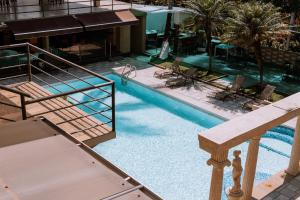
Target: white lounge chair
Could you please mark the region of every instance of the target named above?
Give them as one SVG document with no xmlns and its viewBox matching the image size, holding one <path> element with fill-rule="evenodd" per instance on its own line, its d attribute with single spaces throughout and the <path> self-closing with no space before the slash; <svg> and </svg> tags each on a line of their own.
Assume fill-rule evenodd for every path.
<svg viewBox="0 0 300 200">
<path fill-rule="evenodd" d="M 270 104 L 271 102 L 269 101 L 276 87 L 275 86 L 267 85 L 266 86 L 264 89 L 256 99 L 248 101 L 249 102 L 244 103 L 243 108 L 249 109 L 251 110 L 255 110 L 263 106 Z"/>
<path fill-rule="evenodd" d="M 219 92 L 215 94 L 215 98 L 219 100 L 225 101 L 227 98 L 232 97 L 238 93 L 241 88 L 241 87 L 245 80 L 245 77 L 241 75 L 237 75 L 233 83 L 223 91 Z"/>
<path fill-rule="evenodd" d="M 177 57 L 172 64 L 170 68 L 162 69 L 154 72 L 154 77 L 162 79 L 164 78 L 168 78 L 173 75 L 175 75 L 175 74 L 180 72 L 180 64 L 182 59 L 179 57 Z"/>
</svg>

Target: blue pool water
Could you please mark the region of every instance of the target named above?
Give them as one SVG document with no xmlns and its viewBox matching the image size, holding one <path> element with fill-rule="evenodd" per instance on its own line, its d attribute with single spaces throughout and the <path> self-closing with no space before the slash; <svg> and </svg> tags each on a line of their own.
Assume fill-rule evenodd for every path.
<svg viewBox="0 0 300 200">
<path fill-rule="evenodd" d="M 117 138 L 97 145 L 94 150 L 149 188 L 163 198 L 169 200 L 204 200 L 208 199 L 211 171 L 211 167 L 207 166 L 206 162 L 209 158 L 209 154 L 204 151 L 199 149 L 198 143 L 197 134 L 205 129 L 215 126 L 223 122 L 224 120 L 197 109 L 180 101 L 174 99 L 130 81 L 125 86 L 121 84 L 120 76 L 114 74 L 110 74 L 106 76 L 116 82 L 116 120 Z M 257 168 L 256 183 L 267 178 L 287 166 L 289 158 L 291 147 L 293 131 L 284 127 L 278 127 L 268 132 L 262 139 Z M 231 185 L 231 169 L 226 167 L 224 179 L 224 188 Z M 242 160 L 245 161 L 248 144 L 247 142 L 235 148 L 242 151 Z M 93 90 L 88 93 L 95 98 L 105 95 L 97 90 Z M 81 94 L 76 94 L 71 97 L 82 101 L 89 98 Z M 71 81 L 70 84 L 77 88 L 85 86 L 83 82 L 75 82 Z M 86 78 L 88 82 L 95 84 L 101 83 L 100 80 L 93 78 Z M 65 86 L 54 84 L 53 86 L 63 91 L 71 89 Z M 89 106 L 97 109 L 104 107 L 92 102 Z M 93 111 L 86 108 L 80 107 L 88 113 Z M 58 93 L 54 89 L 48 88 L 51 92 Z M 106 104 L 110 104 L 110 99 L 106 99 Z M 105 121 L 103 117 L 97 116 L 100 120 Z M 232 159 L 232 152 L 230 152 L 229 158 Z"/>
</svg>

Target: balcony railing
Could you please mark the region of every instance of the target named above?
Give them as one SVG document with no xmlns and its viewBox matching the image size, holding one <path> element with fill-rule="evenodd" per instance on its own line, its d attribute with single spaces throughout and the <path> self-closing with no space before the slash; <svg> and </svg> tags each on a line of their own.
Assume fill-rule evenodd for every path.
<svg viewBox="0 0 300 200">
<path fill-rule="evenodd" d="M 0 4 L 0 21 L 8 21 L 28 19 L 37 18 L 47 17 L 62 16 L 78 14 L 99 12 L 107 10 L 117 10 L 128 9 L 132 8 L 134 3 L 136 3 L 135 0 L 130 0 L 126 2 L 115 0 L 63 0 L 59 1 L 51 0 L 35 0 L 21 1 L 15 0 L 17 1 L 12 1 L 8 4 Z"/>
<path fill-rule="evenodd" d="M 68 123 L 75 123 L 79 120 L 84 119 L 90 125 L 79 129 L 71 133 L 72 134 L 89 130 L 99 126 L 106 130 L 109 126 L 111 131 L 115 132 L 115 86 L 114 82 L 104 76 L 98 74 L 78 65 L 66 60 L 28 43 L 22 43 L 13 45 L 1 46 L 0 51 L 12 54 L 0 57 L 0 88 L 0 92 L 4 90 L 21 96 L 20 105 L 14 106 L 22 109 L 22 115 L 24 119 L 40 116 L 44 116 L 50 113 L 59 113 L 63 111 L 68 111 L 73 108 L 78 107 L 89 111 L 89 113 L 76 111 L 76 115 L 69 116 L 55 125 L 59 126 Z M 42 91 L 31 88 L 24 90 L 19 89 L 27 83 L 33 83 L 38 85 L 42 88 L 46 88 L 53 93 L 45 93 L 46 89 Z M 38 111 L 33 114 L 28 114 L 27 108 L 37 105 L 47 105 L 47 110 Z M 94 84 L 82 77 L 98 79 L 99 84 Z M 83 97 L 79 99 L 74 97 L 74 94 L 81 94 Z M 101 118 L 97 124 L 91 117 Z M 97 104 L 97 109 L 92 105 Z M 49 103 L 56 106 L 48 106 Z M 58 74 L 60 75 L 53 75 L 53 73 Z M 74 82 L 79 83 L 74 85 Z M 32 91 L 35 91 L 34 96 Z M 71 79 L 73 81 L 66 81 Z"/>
<path fill-rule="evenodd" d="M 236 183 L 234 190 L 234 194 L 228 196 L 230 200 L 248 200 L 252 199 L 252 193 L 256 171 L 256 167 L 259 149 L 259 142 L 261 137 L 267 131 L 288 121 L 296 117 L 297 119 L 290 161 L 287 165 L 286 173 L 293 177 L 299 174 L 300 148 L 300 93 L 297 93 L 284 99 L 251 112 L 224 123 L 220 125 L 205 131 L 199 134 L 199 141 L 200 147 L 211 154 L 208 164 L 212 166 L 213 170 L 212 171 L 210 193 L 209 200 L 221 200 L 222 194 L 223 179 L 224 167 L 232 165 L 228 158 L 228 154 L 229 150 L 247 141 L 249 141 L 248 151 L 244 168 L 244 174 L 241 186 L 240 188 L 238 177 L 233 177 L 236 179 Z M 241 152 L 237 152 L 233 167 L 237 168 L 235 176 L 237 175 L 241 176 L 241 172 L 242 168 L 238 156 Z"/>
</svg>

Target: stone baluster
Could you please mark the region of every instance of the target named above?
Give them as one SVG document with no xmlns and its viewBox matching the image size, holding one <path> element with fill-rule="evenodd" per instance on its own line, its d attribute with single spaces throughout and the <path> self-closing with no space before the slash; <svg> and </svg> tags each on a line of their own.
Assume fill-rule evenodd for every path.
<svg viewBox="0 0 300 200">
<path fill-rule="evenodd" d="M 292 148 L 291 155 L 288 168 L 286 171 L 286 173 L 290 175 L 295 176 L 298 174 L 299 174 L 299 170 L 300 152 L 300 116 L 298 116 L 297 121 L 297 122 L 294 135 L 294 140 Z"/>
<path fill-rule="evenodd" d="M 248 148 L 247 157 L 245 165 L 245 171 L 243 179 L 242 188 L 244 195 L 242 199 L 245 200 L 250 200 L 252 197 L 252 193 L 253 189 L 254 181 L 256 170 L 257 160 L 259 148 L 260 137 L 256 137 L 251 139 Z"/>
<path fill-rule="evenodd" d="M 210 193 L 209 200 L 221 200 L 222 194 L 223 177 L 224 167 L 226 166 L 230 166 L 230 162 L 227 158 L 228 154 L 228 151 L 224 151 L 226 152 L 219 152 L 215 154 L 212 154 L 211 157 L 207 162 L 208 165 L 212 165 L 213 167 L 211 179 Z"/>
<path fill-rule="evenodd" d="M 233 169 L 232 171 L 233 183 L 234 183 L 232 187 L 228 188 L 227 193 L 228 199 L 231 200 L 240 200 L 243 196 L 243 192 L 241 188 L 241 178 L 242 172 L 243 170 L 240 156 L 241 152 L 242 151 L 236 150 L 233 152 L 234 158 L 232 164 Z"/>
</svg>

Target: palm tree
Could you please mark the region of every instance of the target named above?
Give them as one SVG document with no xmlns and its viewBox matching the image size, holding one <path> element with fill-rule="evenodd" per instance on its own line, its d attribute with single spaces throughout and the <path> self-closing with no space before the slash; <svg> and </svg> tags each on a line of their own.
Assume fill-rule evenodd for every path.
<svg viewBox="0 0 300 200">
<path fill-rule="evenodd" d="M 269 3 L 263 3 L 259 1 L 252 1 L 237 5 L 238 7 L 231 10 L 230 15 L 225 21 L 225 32 L 222 37 L 223 40 L 230 43 L 253 50 L 255 55 L 256 60 L 260 73 L 260 81 L 261 87 L 263 84 L 263 75 L 264 71 L 263 66 L 262 47 L 262 42 L 267 40 L 273 38 L 283 34 L 288 34 L 287 26 L 283 23 L 281 18 L 281 14 L 278 10 L 273 4 Z"/>
<path fill-rule="evenodd" d="M 209 65 L 208 70 L 210 73 L 212 66 L 212 35 L 213 31 L 215 31 L 217 27 L 223 20 L 223 15 L 226 8 L 226 4 L 225 1 L 221 0 L 189 0 L 191 1 L 187 1 L 186 6 L 190 9 L 192 14 L 195 15 L 194 19 L 196 27 L 197 26 L 201 25 L 205 31 L 207 44 L 206 50 L 208 54 L 209 58 Z"/>
</svg>

